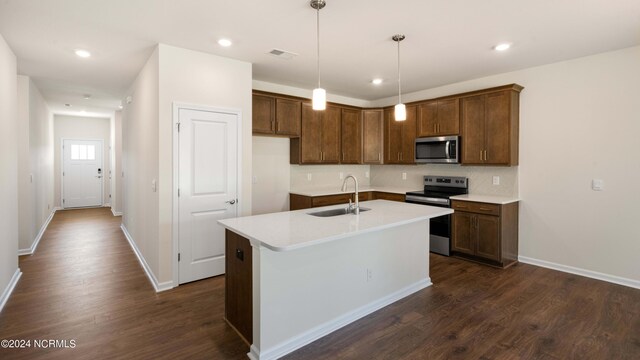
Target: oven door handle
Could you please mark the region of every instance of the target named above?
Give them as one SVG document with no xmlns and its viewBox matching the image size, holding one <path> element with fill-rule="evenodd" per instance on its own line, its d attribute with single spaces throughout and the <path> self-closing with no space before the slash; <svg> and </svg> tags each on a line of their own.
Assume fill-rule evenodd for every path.
<svg viewBox="0 0 640 360">
<path fill-rule="evenodd" d="M 409 201 L 413 201 L 423 203 L 431 203 L 436 204 L 449 205 L 449 200 L 447 199 L 437 198 L 427 197 L 408 195 L 406 195 L 406 200 Z"/>
<path fill-rule="evenodd" d="M 445 157 L 446 159 L 450 159 L 450 149 L 449 151 L 450 145 L 450 141 L 446 141 L 445 146 Z"/>
</svg>

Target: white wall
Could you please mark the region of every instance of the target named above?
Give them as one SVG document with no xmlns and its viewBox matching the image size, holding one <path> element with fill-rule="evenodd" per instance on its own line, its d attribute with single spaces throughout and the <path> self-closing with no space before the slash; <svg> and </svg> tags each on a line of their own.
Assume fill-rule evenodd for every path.
<svg viewBox="0 0 640 360">
<path fill-rule="evenodd" d="M 520 144 L 519 193 L 522 200 L 520 207 L 520 256 L 622 278 L 623 282 L 640 285 L 640 229 L 637 225 L 637 205 L 640 201 L 640 193 L 636 187 L 640 180 L 640 160 L 638 142 L 640 131 L 640 86 L 640 46 L 459 83 L 402 96 L 406 102 L 512 83 L 517 83 L 526 87 L 521 94 L 520 111 Z M 590 187 L 593 178 L 604 179 L 606 189 L 600 192 L 592 191 Z M 377 106 L 393 104 L 393 97 L 375 102 Z M 487 169 L 487 176 L 495 169 Z"/>
<path fill-rule="evenodd" d="M 61 171 L 62 161 L 61 157 L 62 147 L 62 139 L 80 139 L 103 140 L 103 174 L 108 174 L 110 166 L 110 153 L 109 148 L 111 131 L 109 118 L 102 118 L 84 117 L 60 115 L 54 115 L 54 203 L 56 207 L 62 207 L 61 194 Z M 108 176 L 103 176 L 103 204 L 109 204 L 109 196 L 111 188 Z"/>
<path fill-rule="evenodd" d="M 159 249 L 158 240 L 158 193 L 151 190 L 151 183 L 154 179 L 158 179 L 158 171 L 159 157 L 158 153 L 159 111 L 159 53 L 157 47 L 129 89 L 127 94 L 132 97 L 132 102 L 124 105 L 122 116 L 122 154 L 123 216 L 122 221 L 133 241 L 155 277 L 159 272 L 158 253 Z"/>
<path fill-rule="evenodd" d="M 257 80 L 253 80 L 252 84 L 253 89 L 258 90 L 299 97 L 304 98 L 311 99 L 313 89 L 306 89 L 284 85 L 262 81 Z M 367 100 L 358 99 L 334 94 L 328 91 L 327 96 L 327 101 L 342 104 L 365 108 L 370 106 L 371 102 Z"/>
<path fill-rule="evenodd" d="M 124 183 L 123 204 L 123 222 L 159 285 L 164 288 L 174 280 L 172 227 L 173 181 L 173 106 L 175 102 L 238 110 L 242 113 L 241 173 L 239 194 L 241 215 L 251 215 L 251 177 L 252 167 L 251 110 L 251 64 L 200 52 L 159 44 L 127 94 L 132 96 L 134 102 L 125 105 L 122 118 Z M 152 180 L 157 180 L 157 194 L 151 191 Z"/>
<path fill-rule="evenodd" d="M 25 76 L 18 76 L 18 106 L 19 148 L 18 159 L 19 209 L 19 222 L 20 226 L 19 237 L 19 247 L 24 254 L 30 253 L 37 236 L 40 232 L 53 211 L 54 197 L 54 156 L 53 133 L 53 117 L 41 94 L 29 77 Z"/>
<path fill-rule="evenodd" d="M 17 280 L 14 276 L 19 273 L 18 264 L 18 184 L 17 179 L 18 165 L 18 154 L 17 76 L 16 57 L 0 34 L 0 130 L 0 180 L 0 228 L 0 310 L 6 299 L 12 279 Z"/>
<path fill-rule="evenodd" d="M 289 146 L 290 140 L 287 138 L 275 137 L 253 136 L 252 154 L 252 174 L 253 178 L 252 197 L 252 214 L 255 215 L 274 212 L 289 211 L 290 174 L 289 155 L 290 157 Z"/>
<path fill-rule="evenodd" d="M 116 214 L 121 214 L 123 207 L 122 203 L 123 199 L 122 194 L 122 111 L 116 111 L 112 121 L 113 125 L 112 134 L 112 171 L 111 175 L 112 188 L 111 195 L 112 193 L 111 203 L 112 211 Z"/>
</svg>

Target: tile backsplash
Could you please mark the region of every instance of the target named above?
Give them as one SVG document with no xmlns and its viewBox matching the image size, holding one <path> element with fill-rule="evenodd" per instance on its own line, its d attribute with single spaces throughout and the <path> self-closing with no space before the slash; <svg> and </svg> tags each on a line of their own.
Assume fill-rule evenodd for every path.
<svg viewBox="0 0 640 360">
<path fill-rule="evenodd" d="M 460 176 L 469 178 L 469 192 L 473 194 L 508 196 L 518 196 L 518 167 L 496 167 L 466 166 L 446 164 L 425 164 L 423 165 L 371 165 L 371 184 L 376 185 L 395 186 L 409 188 L 421 189 L 423 185 L 423 176 L 428 175 Z M 500 184 L 498 185 L 493 185 L 493 177 L 498 175 Z M 402 173 L 406 173 L 406 181 L 402 177 Z"/>
<path fill-rule="evenodd" d="M 291 165 L 290 173 L 291 179 L 291 189 L 302 189 L 312 187 L 330 187 L 335 186 L 338 190 L 344 181 L 340 179 L 340 172 L 345 176 L 351 174 L 357 177 L 360 186 L 371 185 L 370 177 L 366 177 L 370 171 L 370 165 Z M 309 175 L 311 178 L 309 181 Z"/>
</svg>

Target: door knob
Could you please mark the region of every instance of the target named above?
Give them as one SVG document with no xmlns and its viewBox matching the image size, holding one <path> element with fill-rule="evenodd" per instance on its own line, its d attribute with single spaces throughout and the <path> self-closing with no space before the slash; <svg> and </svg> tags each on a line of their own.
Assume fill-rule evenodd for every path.
<svg viewBox="0 0 640 360">
<path fill-rule="evenodd" d="M 227 201 L 225 202 L 231 204 L 232 205 L 236 203 L 236 201 L 234 198 L 233 200 Z"/>
</svg>

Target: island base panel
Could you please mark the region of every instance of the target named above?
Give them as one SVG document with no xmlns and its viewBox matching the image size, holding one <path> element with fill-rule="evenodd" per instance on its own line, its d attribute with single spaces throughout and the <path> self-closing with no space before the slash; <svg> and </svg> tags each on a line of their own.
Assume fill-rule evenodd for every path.
<svg viewBox="0 0 640 360">
<path fill-rule="evenodd" d="M 253 340 L 253 303 L 252 298 L 253 294 L 252 265 L 252 249 L 249 240 L 229 230 L 226 230 L 226 264 L 225 287 L 225 319 L 240 335 L 250 345 Z"/>
</svg>

